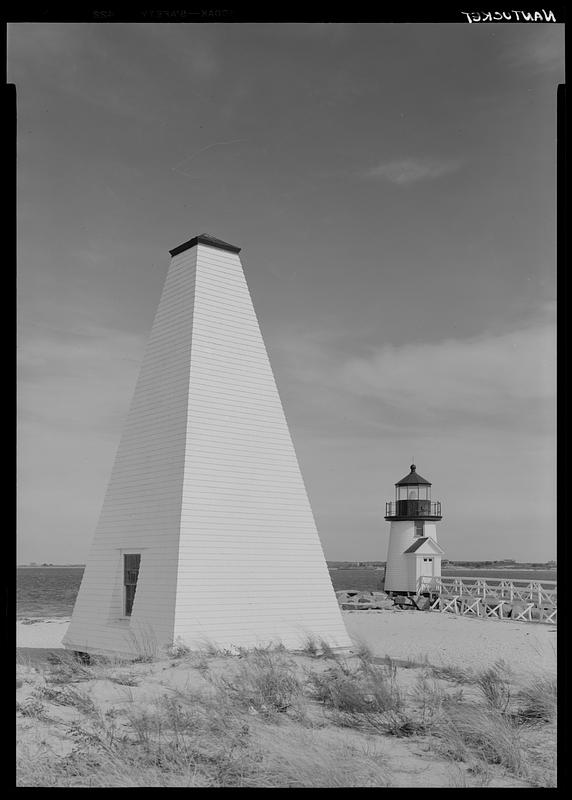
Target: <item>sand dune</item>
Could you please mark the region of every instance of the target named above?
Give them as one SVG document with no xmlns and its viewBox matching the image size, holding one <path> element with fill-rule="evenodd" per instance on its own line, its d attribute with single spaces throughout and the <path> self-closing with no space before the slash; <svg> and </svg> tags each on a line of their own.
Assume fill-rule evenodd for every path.
<svg viewBox="0 0 572 800">
<path fill-rule="evenodd" d="M 511 732 L 484 700 L 478 671 L 502 659 L 513 669 L 501 669 L 500 699 L 511 699 L 513 712 L 523 706 L 518 694 L 537 685 L 540 699 L 550 709 L 556 660 L 556 629 L 553 625 L 460 617 L 434 612 L 388 610 L 342 612 L 346 627 L 357 647 L 365 643 L 376 657 L 393 656 L 398 670 L 372 664 L 383 677 L 381 694 L 372 694 L 367 656 L 342 658 L 337 674 L 330 656 L 308 650 L 294 654 L 254 652 L 236 658 L 214 653 L 163 654 L 149 662 L 91 664 L 94 669 L 49 657 L 60 648 L 69 619 L 22 620 L 17 623 L 17 725 L 19 785 L 93 787 L 122 786 L 257 786 L 356 787 L 361 786 L 426 788 L 455 787 L 525 788 L 555 785 L 556 728 L 553 718 Z M 348 720 L 312 693 L 307 676 L 315 674 L 314 684 L 324 687 L 323 672 L 347 693 L 348 665 L 354 670 L 349 694 L 341 693 L 345 703 L 357 703 L 365 690 L 367 703 L 380 699 L 385 712 L 373 718 L 374 728 L 367 729 L 368 713 Z M 181 728 L 198 755 L 191 773 L 179 747 L 179 726 L 192 715 L 192 728 Z M 127 750 L 117 727 L 133 737 Z M 419 662 L 450 668 L 441 671 L 414 665 Z M 451 724 L 465 724 L 462 742 Z M 76 736 L 94 745 L 78 751 Z M 146 732 L 145 747 L 135 748 L 142 729 Z M 225 719 L 223 728 L 209 727 L 212 719 Z M 230 758 L 236 759 L 237 772 L 228 772 Z M 389 704 L 400 699 L 399 713 Z M 407 724 L 413 729 L 399 737 Z"/>
</svg>

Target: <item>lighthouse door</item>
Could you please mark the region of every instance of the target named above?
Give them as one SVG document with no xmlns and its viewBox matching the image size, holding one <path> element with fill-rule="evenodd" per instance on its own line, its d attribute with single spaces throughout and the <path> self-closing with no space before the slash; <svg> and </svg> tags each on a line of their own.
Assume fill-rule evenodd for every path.
<svg viewBox="0 0 572 800">
<path fill-rule="evenodd" d="M 422 557 L 420 565 L 420 576 L 424 576 L 433 577 L 434 573 L 434 561 L 433 557 Z"/>
</svg>

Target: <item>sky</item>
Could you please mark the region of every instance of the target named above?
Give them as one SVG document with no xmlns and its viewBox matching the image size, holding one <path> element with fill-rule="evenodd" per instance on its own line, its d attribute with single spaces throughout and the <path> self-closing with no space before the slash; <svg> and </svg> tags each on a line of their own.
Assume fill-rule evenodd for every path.
<svg viewBox="0 0 572 800">
<path fill-rule="evenodd" d="M 384 507 L 413 460 L 444 509 L 437 535 L 448 559 L 555 559 L 556 90 L 564 78 L 562 24 L 105 24 L 13 23 L 8 30 L 8 78 L 17 87 L 18 350 L 18 562 L 84 563 L 170 261 L 168 250 L 203 231 L 242 247 L 241 257 L 325 552 L 329 560 L 385 560 L 389 530 Z"/>
</svg>

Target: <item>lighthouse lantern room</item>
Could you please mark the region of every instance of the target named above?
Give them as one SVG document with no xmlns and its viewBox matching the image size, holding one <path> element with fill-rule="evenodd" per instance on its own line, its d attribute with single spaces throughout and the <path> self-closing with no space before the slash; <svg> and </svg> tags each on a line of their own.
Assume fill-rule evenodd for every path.
<svg viewBox="0 0 572 800">
<path fill-rule="evenodd" d="M 419 579 L 441 577 L 441 560 L 444 552 L 437 542 L 437 522 L 441 520 L 441 503 L 431 499 L 431 483 L 416 473 L 416 466 L 412 464 L 408 475 L 395 484 L 395 500 L 387 503 L 385 519 L 390 522 L 390 532 L 387 556 L 384 589 L 389 594 L 417 594 L 420 589 L 427 586 L 427 582 Z"/>
</svg>

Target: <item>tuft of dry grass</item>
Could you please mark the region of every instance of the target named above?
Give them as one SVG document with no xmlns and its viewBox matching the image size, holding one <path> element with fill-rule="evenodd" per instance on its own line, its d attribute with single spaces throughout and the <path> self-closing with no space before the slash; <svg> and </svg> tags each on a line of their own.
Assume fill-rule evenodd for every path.
<svg viewBox="0 0 572 800">
<path fill-rule="evenodd" d="M 367 664 L 373 663 L 374 659 L 374 655 L 371 649 L 364 641 L 358 640 L 356 643 L 355 655 L 362 663 Z"/>
<path fill-rule="evenodd" d="M 420 719 L 420 726 L 425 730 L 429 729 L 442 715 L 444 707 L 448 702 L 461 700 L 462 695 L 452 696 L 439 687 L 435 680 L 430 678 L 426 671 L 417 677 L 416 683 L 410 695 L 418 710 L 418 715 Z"/>
<path fill-rule="evenodd" d="M 95 705 L 91 698 L 86 694 L 72 687 L 68 687 L 57 689 L 50 686 L 40 686 L 34 691 L 33 696 L 35 696 L 41 701 L 58 705 L 74 707 L 79 712 L 84 715 L 90 715 L 94 713 L 96 709 Z"/>
<path fill-rule="evenodd" d="M 71 683 L 75 683 L 92 680 L 94 676 L 93 665 L 97 662 L 92 662 L 90 666 L 86 666 L 71 653 L 62 650 L 61 654 L 51 653 L 48 657 L 48 662 L 51 666 L 46 672 L 46 679 L 49 683 L 66 685 Z"/>
<path fill-rule="evenodd" d="M 458 667 L 453 665 L 431 665 L 430 670 L 435 678 L 446 680 L 457 684 L 472 683 L 476 680 L 474 674 L 470 669 Z"/>
<path fill-rule="evenodd" d="M 480 760 L 476 760 L 469 765 L 464 765 L 454 764 L 450 779 L 449 788 L 485 788 L 489 786 L 493 776 L 491 768 L 487 763 Z"/>
<path fill-rule="evenodd" d="M 192 765 L 195 776 L 201 779 L 199 785 L 228 786 L 243 786 L 245 778 L 255 773 L 255 767 L 258 756 L 251 742 L 249 723 L 245 723 L 244 716 L 229 707 L 224 697 L 196 693 L 185 696 L 181 695 L 164 699 L 155 711 L 139 711 L 130 715 L 130 722 L 136 738 L 126 745 L 128 755 L 146 764 L 151 764 L 174 773 L 180 772 Z"/>
<path fill-rule="evenodd" d="M 490 764 L 502 766 L 518 777 L 527 777 L 527 767 L 525 754 L 519 734 L 518 726 L 513 723 L 510 718 L 494 710 L 487 709 L 474 705 L 463 704 L 449 709 L 442 719 L 433 727 L 433 731 L 440 741 L 444 752 L 453 759 L 459 761 L 470 761 L 475 759 Z"/>
<path fill-rule="evenodd" d="M 168 657 L 173 658 L 183 658 L 189 656 L 191 652 L 190 648 L 182 641 L 180 637 L 177 638 L 166 650 Z"/>
<path fill-rule="evenodd" d="M 46 718 L 46 711 L 45 704 L 36 696 L 32 696 L 21 702 L 16 702 L 16 711 L 20 713 L 23 716 L 38 719 Z"/>
<path fill-rule="evenodd" d="M 169 787 L 173 786 L 196 787 L 214 785 L 198 778 L 192 763 L 173 770 L 166 769 L 166 763 L 155 763 L 140 758 L 136 748 L 131 748 L 123 742 L 112 747 L 108 747 L 102 742 L 82 740 L 78 736 L 78 744 L 70 753 L 62 757 L 54 759 L 53 755 L 42 752 L 38 754 L 28 747 L 22 748 L 17 757 L 17 786 L 23 786 L 100 788 L 117 787 Z"/>
<path fill-rule="evenodd" d="M 511 699 L 511 692 L 507 668 L 504 662 L 498 661 L 492 667 L 480 671 L 476 677 L 476 684 L 483 696 L 489 708 L 502 714 L 506 712 Z"/>
<path fill-rule="evenodd" d="M 301 729 L 294 724 L 286 722 L 278 728 L 274 727 L 264 738 L 264 742 L 260 749 L 261 760 L 258 769 L 257 786 L 289 788 L 341 788 L 364 787 L 387 787 L 389 782 L 383 756 L 367 747 L 358 747 L 348 743 L 343 733 L 332 730 Z"/>
<path fill-rule="evenodd" d="M 395 672 L 390 668 L 379 666 L 360 661 L 356 667 L 342 660 L 320 673 L 307 671 L 308 683 L 312 697 L 324 706 L 329 713 L 329 718 L 337 725 L 354 728 L 397 733 L 400 729 L 405 730 L 407 720 L 400 714 L 403 704 L 403 699 L 395 679 Z"/>
<path fill-rule="evenodd" d="M 209 658 L 205 653 L 201 652 L 192 652 L 189 661 L 190 665 L 200 673 L 201 675 L 206 676 L 210 668 Z"/>
<path fill-rule="evenodd" d="M 287 653 L 287 650 L 282 641 L 279 640 L 271 642 L 265 645 L 260 644 L 253 647 L 236 646 L 234 649 L 239 657 L 246 657 L 253 655 L 264 653 Z"/>
<path fill-rule="evenodd" d="M 321 638 L 319 645 L 322 657 L 326 659 L 332 660 L 336 660 L 337 656 L 330 644 L 325 640 Z"/>
<path fill-rule="evenodd" d="M 117 666 L 137 662 L 138 658 L 129 660 L 123 659 L 114 659 L 94 655 L 90 656 L 89 662 L 83 661 L 70 652 L 62 651 L 62 653 L 52 653 L 48 659 L 49 667 L 43 670 L 46 683 L 58 686 L 66 687 L 71 684 L 84 683 L 97 679 L 106 679 L 118 684 L 137 685 L 135 678 L 129 673 L 122 672 L 116 673 L 112 671 Z"/>
<path fill-rule="evenodd" d="M 207 637 L 202 637 L 200 643 L 199 652 L 203 654 L 208 657 L 213 658 L 222 656 L 226 654 L 215 642 Z"/>
<path fill-rule="evenodd" d="M 520 720 L 530 722 L 552 722 L 556 720 L 557 712 L 557 683 L 555 677 L 538 675 L 532 681 L 518 692 L 517 699 L 521 704 L 517 713 Z"/>
<path fill-rule="evenodd" d="M 302 694 L 302 685 L 294 670 L 294 664 L 282 654 L 274 651 L 255 649 L 231 671 L 229 676 L 221 676 L 214 679 L 215 685 L 227 695 L 233 703 L 238 703 L 240 707 L 266 715 L 295 709 Z"/>
<path fill-rule="evenodd" d="M 312 634 L 308 634 L 305 639 L 301 652 L 311 657 L 317 657 L 319 654 L 319 646 L 318 641 Z"/>
<path fill-rule="evenodd" d="M 108 676 L 108 680 L 114 683 L 119 685 L 132 686 L 137 686 L 140 684 L 140 680 L 131 673 L 124 672 L 120 672 Z"/>
</svg>

